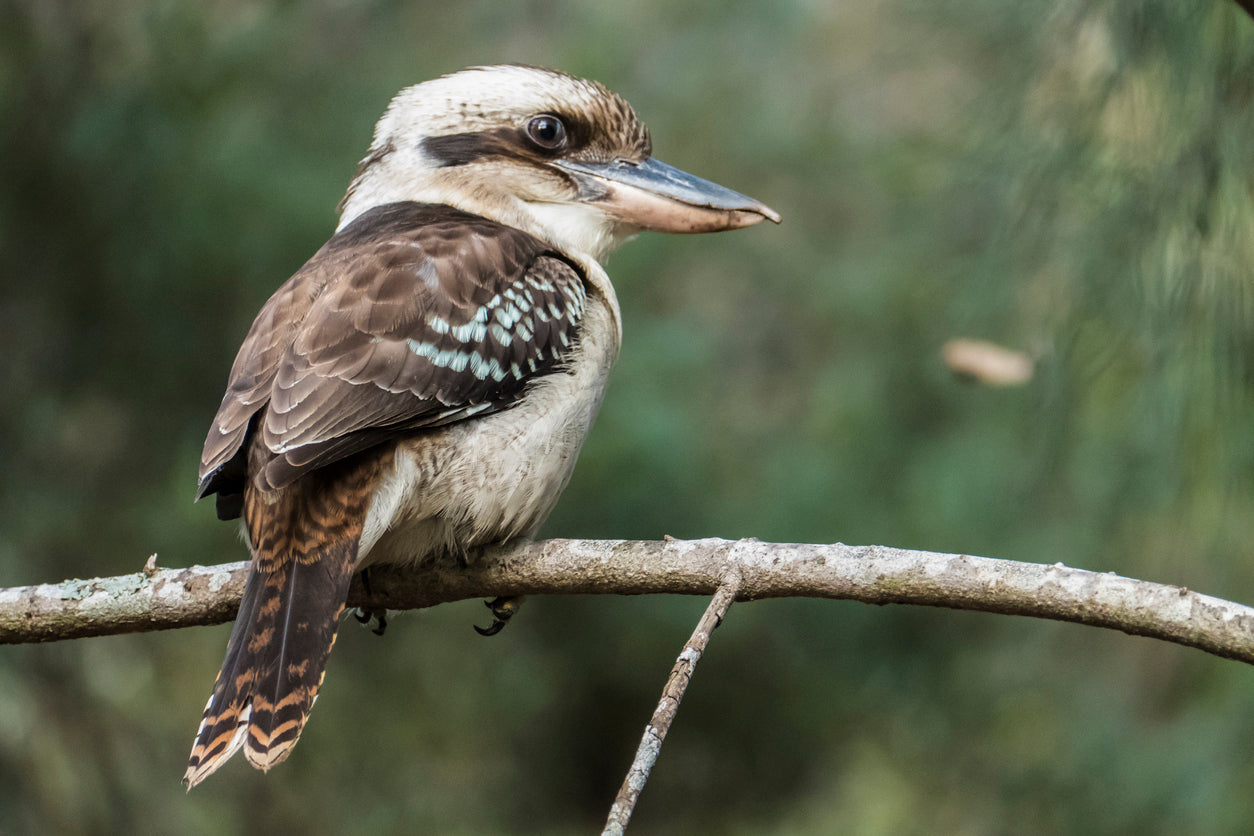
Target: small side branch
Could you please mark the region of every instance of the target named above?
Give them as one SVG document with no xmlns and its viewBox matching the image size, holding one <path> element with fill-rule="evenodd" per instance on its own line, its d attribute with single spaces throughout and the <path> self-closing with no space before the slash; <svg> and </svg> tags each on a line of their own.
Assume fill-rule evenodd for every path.
<svg viewBox="0 0 1254 836">
<path fill-rule="evenodd" d="M 658 757 L 662 746 L 693 674 L 714 630 L 718 627 L 736 597 L 740 584 L 740 573 L 733 571 L 726 581 L 720 585 L 672 669 L 658 705 L 650 721 L 646 727 L 634 759 L 612 806 L 603 832 L 604 836 L 622 836 L 628 824 L 639 796 Z"/>
</svg>

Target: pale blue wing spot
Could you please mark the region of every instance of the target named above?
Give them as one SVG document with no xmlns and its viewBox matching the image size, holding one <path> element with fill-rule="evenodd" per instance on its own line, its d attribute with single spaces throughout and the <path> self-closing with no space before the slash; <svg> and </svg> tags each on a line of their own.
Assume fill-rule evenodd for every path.
<svg viewBox="0 0 1254 836">
<path fill-rule="evenodd" d="M 492 335 L 501 346 L 508 346 L 512 341 L 511 333 L 504 327 L 497 323 L 492 323 L 489 329 Z"/>
<path fill-rule="evenodd" d="M 453 350 L 441 350 L 430 343 L 410 339 L 406 341 L 411 351 L 416 355 L 427 358 L 433 365 L 459 372 L 464 370 L 470 361 L 470 355 L 465 352 Z"/>
</svg>

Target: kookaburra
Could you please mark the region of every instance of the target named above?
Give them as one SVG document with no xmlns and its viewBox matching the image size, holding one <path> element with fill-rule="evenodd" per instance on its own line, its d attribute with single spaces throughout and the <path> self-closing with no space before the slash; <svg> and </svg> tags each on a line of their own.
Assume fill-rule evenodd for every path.
<svg viewBox="0 0 1254 836">
<path fill-rule="evenodd" d="M 346 193 L 336 234 L 261 308 L 235 359 L 226 392 L 204 445 L 197 498 L 215 493 L 221 519 L 242 517 L 252 558 L 249 575 L 224 662 L 199 726 L 184 781 L 194 787 L 242 747 L 250 764 L 265 771 L 283 760 L 295 745 L 318 691 L 354 573 L 372 564 L 412 562 L 533 536 L 557 502 L 595 415 L 620 344 L 621 322 L 616 294 L 600 262 L 615 246 L 641 230 L 686 233 L 725 231 L 780 217 L 762 203 L 653 160 L 649 133 L 628 103 L 599 84 L 545 69 L 513 65 L 473 68 L 405 89 L 395 97 L 377 125 L 372 146 Z"/>
</svg>

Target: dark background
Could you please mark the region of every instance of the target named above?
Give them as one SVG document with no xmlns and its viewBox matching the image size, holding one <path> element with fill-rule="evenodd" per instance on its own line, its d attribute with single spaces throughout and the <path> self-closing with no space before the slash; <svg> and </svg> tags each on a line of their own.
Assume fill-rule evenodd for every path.
<svg viewBox="0 0 1254 836">
<path fill-rule="evenodd" d="M 1254 25 L 1230 2 L 935 0 L 486 3 L 0 0 L 0 586 L 135 572 L 154 551 L 166 567 L 242 560 L 237 531 L 191 500 L 200 446 L 238 344 L 260 303 L 331 234 L 337 203 L 388 100 L 400 87 L 472 64 L 521 60 L 599 79 L 631 100 L 653 131 L 657 157 L 768 202 L 786 222 L 710 238 L 641 237 L 609 261 L 623 305 L 626 344 L 599 421 L 547 534 L 578 537 L 755 536 L 766 540 L 886 544 L 1108 570 L 1254 602 L 1254 271 Z M 1069 625 L 946 611 L 795 600 L 736 606 L 703 663 L 636 815 L 638 833 L 1243 833 L 1254 813 L 1254 676 L 1246 667 L 1166 644 Z M 397 618 L 383 640 L 346 624 L 312 721 L 292 758 L 265 777 L 236 760 L 188 796 L 178 781 L 229 630 L 225 627 L 0 649 L 0 833 L 447 832 L 589 833 L 600 825 L 674 657 L 705 603 L 692 598 L 534 598 L 501 637 L 484 641 L 469 629 L 486 614 L 476 601 Z M 959 383 L 939 361 L 939 346 L 953 336 L 986 337 L 1040 358 L 1030 385 L 999 389 Z"/>
</svg>

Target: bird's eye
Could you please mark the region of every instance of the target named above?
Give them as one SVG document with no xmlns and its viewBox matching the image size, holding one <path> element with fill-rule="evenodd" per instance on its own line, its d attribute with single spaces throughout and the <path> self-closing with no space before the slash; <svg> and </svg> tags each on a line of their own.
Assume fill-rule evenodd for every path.
<svg viewBox="0 0 1254 836">
<path fill-rule="evenodd" d="M 541 148 L 548 150 L 554 150 L 562 147 L 567 142 L 567 133 L 566 128 L 561 119 L 553 115 L 545 114 L 531 118 L 526 130 L 529 139 Z"/>
</svg>

